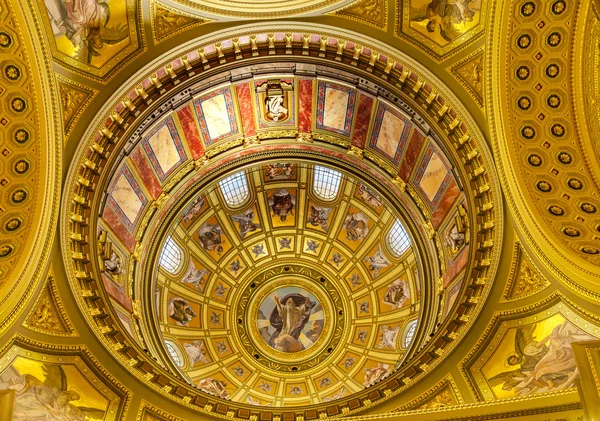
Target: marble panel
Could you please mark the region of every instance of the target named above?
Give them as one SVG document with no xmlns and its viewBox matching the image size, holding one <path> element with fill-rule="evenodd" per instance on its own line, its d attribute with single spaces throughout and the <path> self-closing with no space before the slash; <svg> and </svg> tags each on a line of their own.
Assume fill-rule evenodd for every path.
<svg viewBox="0 0 600 421">
<path fill-rule="evenodd" d="M 167 118 L 143 137 L 141 144 L 157 175 L 162 183 L 180 164 L 186 160 L 186 155 L 172 117 Z"/>
<path fill-rule="evenodd" d="M 361 92 L 358 99 L 358 106 L 352 138 L 352 145 L 361 149 L 364 149 L 366 144 L 367 136 L 371 118 L 371 114 L 374 102 L 373 98 Z"/>
<path fill-rule="evenodd" d="M 133 176 L 131 172 L 127 166 L 123 166 L 120 172 L 110 191 L 108 202 L 128 230 L 132 232 L 139 216 L 147 200 Z"/>
<path fill-rule="evenodd" d="M 456 277 L 463 269 L 465 267 L 468 260 L 469 252 L 469 245 L 466 245 L 460 252 L 458 256 L 453 260 L 451 264 L 446 271 L 443 276 L 444 288 L 446 288 Z"/>
<path fill-rule="evenodd" d="M 102 216 L 105 222 L 111 229 L 115 234 L 116 236 L 130 252 L 133 252 L 135 248 L 136 242 L 133 236 L 130 231 L 126 228 L 121 219 L 113 209 L 111 206 L 106 206 L 103 211 Z"/>
<path fill-rule="evenodd" d="M 403 155 L 399 173 L 400 177 L 404 180 L 409 180 L 410 176 L 424 145 L 426 137 L 424 133 L 418 128 L 414 127 L 409 137 L 409 142 Z"/>
<path fill-rule="evenodd" d="M 438 229 L 445 217 L 451 209 L 457 198 L 460 193 L 460 189 L 458 185 L 452 176 L 448 174 L 447 180 L 449 180 L 448 186 L 445 190 L 433 212 L 431 217 L 431 221 L 434 227 L 434 228 Z"/>
<path fill-rule="evenodd" d="M 130 156 L 136 170 L 145 186 L 150 193 L 153 199 L 156 199 L 162 192 L 161 184 L 151 166 L 151 164 L 142 150 L 142 146 L 137 146 L 132 152 Z"/>
<path fill-rule="evenodd" d="M 255 121 L 250 88 L 250 83 L 244 83 L 236 85 L 236 90 L 240 113 L 242 127 L 245 137 L 256 135 Z"/>
<path fill-rule="evenodd" d="M 183 136 L 187 141 L 187 143 L 192 154 L 192 158 L 196 160 L 204 155 L 204 147 L 202 143 L 197 123 L 194 117 L 190 106 L 187 106 L 177 111 L 177 113 L 183 132 Z"/>
<path fill-rule="evenodd" d="M 307 79 L 301 79 L 299 82 L 299 86 L 298 90 L 299 94 L 299 132 L 306 133 L 311 131 L 312 108 L 313 86 L 313 80 Z"/>
<path fill-rule="evenodd" d="M 370 146 L 390 159 L 393 163 L 398 164 L 407 142 L 412 126 L 413 126 L 409 118 L 385 103 L 380 102 L 378 103 L 370 141 Z"/>
<path fill-rule="evenodd" d="M 420 180 L 419 185 L 431 203 L 433 201 L 444 181 L 448 173 L 447 169 L 437 153 L 433 153 L 430 158 L 422 177 Z"/>
<path fill-rule="evenodd" d="M 348 87 L 329 82 L 320 81 L 318 87 L 317 112 L 317 118 L 316 125 L 317 129 L 332 131 L 349 137 L 356 100 L 356 91 Z"/>
<path fill-rule="evenodd" d="M 216 142 L 234 134 L 238 134 L 238 124 L 236 119 L 231 90 L 229 86 L 205 95 L 194 101 L 194 106 L 199 120 L 201 132 L 206 145 L 209 146 Z"/>
</svg>

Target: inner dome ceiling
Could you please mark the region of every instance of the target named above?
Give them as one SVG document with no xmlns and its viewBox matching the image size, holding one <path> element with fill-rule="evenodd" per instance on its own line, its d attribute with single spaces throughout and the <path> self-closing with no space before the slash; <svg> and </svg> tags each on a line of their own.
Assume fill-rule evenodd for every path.
<svg viewBox="0 0 600 421">
<path fill-rule="evenodd" d="M 288 161 L 254 166 L 234 173 L 208 186 L 196 196 L 171 226 L 158 261 L 160 268 L 156 277 L 158 327 L 177 368 L 202 390 L 224 398 L 262 406 L 299 406 L 335 400 L 371 385 L 386 377 L 401 361 L 414 336 L 420 305 L 421 278 L 409 236 L 398 214 L 371 186 L 327 166 Z"/>
</svg>

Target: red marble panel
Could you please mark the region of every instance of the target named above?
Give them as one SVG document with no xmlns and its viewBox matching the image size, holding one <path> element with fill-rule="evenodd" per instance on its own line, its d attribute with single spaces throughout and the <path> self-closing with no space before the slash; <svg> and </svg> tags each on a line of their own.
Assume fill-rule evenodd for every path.
<svg viewBox="0 0 600 421">
<path fill-rule="evenodd" d="M 204 148 L 198 127 L 191 108 L 189 105 L 177 111 L 177 115 L 179 119 L 183 132 L 185 138 L 192 153 L 192 158 L 196 160 L 204 155 Z"/>
<path fill-rule="evenodd" d="M 399 175 L 403 180 L 408 181 L 411 173 L 416 163 L 418 157 L 423 147 L 426 138 L 424 134 L 418 128 L 414 128 L 412 133 L 408 145 L 405 150 L 404 156 L 402 160 L 399 172 Z"/>
<path fill-rule="evenodd" d="M 130 298 L 125 294 L 122 291 L 112 280 L 108 279 L 108 277 L 103 275 L 102 278 L 105 288 L 111 298 L 113 299 L 123 306 L 128 312 L 132 313 L 133 311 L 132 302 Z"/>
<path fill-rule="evenodd" d="M 454 179 L 452 179 L 437 207 L 433 212 L 431 217 L 431 221 L 435 229 L 439 227 L 447 213 L 451 210 L 452 206 L 454 203 L 460 192 L 459 187 Z"/>
<path fill-rule="evenodd" d="M 117 237 L 128 249 L 131 252 L 133 252 L 135 248 L 136 242 L 132 234 L 128 230 L 114 211 L 108 204 L 104 209 L 102 217 L 108 226 L 110 227 Z"/>
<path fill-rule="evenodd" d="M 161 184 L 153 170 L 146 156 L 142 151 L 142 148 L 138 146 L 135 148 L 130 156 L 133 162 L 135 169 L 140 176 L 145 186 L 150 193 L 153 199 L 156 199 L 162 192 Z"/>
<path fill-rule="evenodd" d="M 256 129 L 253 109 L 253 105 L 250 88 L 250 83 L 243 83 L 235 86 L 236 90 L 244 134 L 246 136 L 252 136 L 256 135 Z"/>
<path fill-rule="evenodd" d="M 352 138 L 352 145 L 364 150 L 366 144 L 367 134 L 371 118 L 371 114 L 374 102 L 373 98 L 364 94 L 359 93 L 358 106 Z"/>
<path fill-rule="evenodd" d="M 299 132 L 304 133 L 311 132 L 312 107 L 313 89 L 313 81 L 310 79 L 301 79 L 299 82 L 299 87 L 298 91 L 299 95 Z"/>
<path fill-rule="evenodd" d="M 462 270 L 465 267 L 468 260 L 469 252 L 469 247 L 467 244 L 463 249 L 448 268 L 443 276 L 444 288 L 446 288 L 456 277 Z"/>
</svg>

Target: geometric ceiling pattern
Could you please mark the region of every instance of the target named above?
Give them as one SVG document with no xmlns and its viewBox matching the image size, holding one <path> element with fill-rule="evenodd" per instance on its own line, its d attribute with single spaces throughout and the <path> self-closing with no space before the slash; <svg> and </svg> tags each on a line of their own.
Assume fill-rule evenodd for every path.
<svg viewBox="0 0 600 421">
<path fill-rule="evenodd" d="M 341 0 L 242 1 L 218 0 L 44 0 L 34 1 L 0 0 L 0 339 L 0 419 L 109 420 L 163 421 L 224 418 L 257 421 L 304 421 L 353 415 L 418 420 L 480 419 L 581 420 L 598 412 L 593 373 L 600 330 L 600 213 L 599 86 L 600 11 L 597 2 L 582 0 L 517 1 Z"/>
</svg>

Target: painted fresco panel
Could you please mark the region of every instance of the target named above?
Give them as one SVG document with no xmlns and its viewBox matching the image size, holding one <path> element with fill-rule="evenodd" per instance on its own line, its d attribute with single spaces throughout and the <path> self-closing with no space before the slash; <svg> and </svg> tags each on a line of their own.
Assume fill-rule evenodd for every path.
<svg viewBox="0 0 600 421">
<path fill-rule="evenodd" d="M 4 359 L 9 361 L 7 367 L 2 363 L 0 378 L 0 390 L 15 390 L 13 420 L 44 420 L 63 421 L 84 420 L 109 421 L 120 419 L 123 399 L 96 377 L 79 356 L 61 355 L 57 356 L 43 354 L 14 347 Z"/>
<path fill-rule="evenodd" d="M 44 5 L 47 13 L 49 28 L 52 33 L 52 47 L 55 54 L 60 61 L 97 77 L 103 77 L 114 69 L 120 61 L 124 60 L 140 47 L 139 37 L 136 25 L 137 7 L 137 0 L 77 0 L 73 1 L 61 0 L 44 0 Z"/>
<path fill-rule="evenodd" d="M 491 340 L 469 369 L 474 377 L 480 392 L 486 400 L 519 397 L 568 389 L 576 387 L 579 376 L 571 343 L 594 340 L 598 335 L 599 327 L 584 321 L 561 303 L 557 303 L 552 309 L 530 316 L 502 322 L 496 332 L 489 336 Z"/>
<path fill-rule="evenodd" d="M 425 38 L 434 42 L 441 47 L 451 44 L 455 40 L 474 29 L 479 23 L 481 19 L 482 0 L 458 0 L 454 1 L 432 0 L 410 0 L 410 28 L 416 31 Z"/>
</svg>

